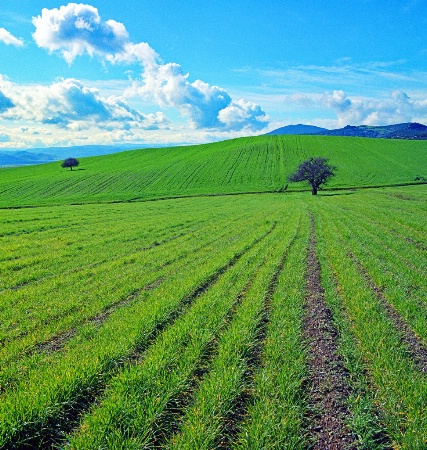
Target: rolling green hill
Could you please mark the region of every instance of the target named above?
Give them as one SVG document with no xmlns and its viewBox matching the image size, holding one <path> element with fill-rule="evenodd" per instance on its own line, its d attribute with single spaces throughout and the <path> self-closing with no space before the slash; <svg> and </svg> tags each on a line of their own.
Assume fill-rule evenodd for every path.
<svg viewBox="0 0 427 450">
<path fill-rule="evenodd" d="M 421 183 L 426 174 L 427 142 L 296 135 L 245 138 L 206 145 L 133 151 L 82 160 L 77 170 L 62 169 L 60 163 L 0 170 L 0 449 L 41 448 L 86 450 L 95 448 L 122 449 L 160 448 L 301 449 L 314 448 L 424 449 L 427 441 L 427 317 L 426 240 L 427 184 L 361 189 L 346 188 Z M 270 192 L 283 189 L 287 175 L 308 156 L 327 156 L 339 170 L 330 187 L 345 189 L 315 197 L 306 192 L 216 196 L 229 193 Z M 188 198 L 127 202 L 133 200 L 175 196 Z M 292 184 L 289 189 L 303 189 L 302 185 Z"/>
<path fill-rule="evenodd" d="M 427 141 L 386 140 L 322 136 L 264 136 L 235 139 L 217 143 L 183 147 L 144 149 L 97 157 L 82 158 L 78 170 L 63 170 L 58 162 L 44 165 L 0 170 L 0 207 L 51 204 L 108 201 L 121 201 L 180 196 L 279 191 L 287 184 L 286 177 L 300 162 L 310 156 L 326 156 L 338 168 L 337 175 L 330 183 L 329 188 L 343 188 L 408 184 L 427 178 Z M 289 190 L 305 189 L 305 184 L 291 184 Z"/>
</svg>

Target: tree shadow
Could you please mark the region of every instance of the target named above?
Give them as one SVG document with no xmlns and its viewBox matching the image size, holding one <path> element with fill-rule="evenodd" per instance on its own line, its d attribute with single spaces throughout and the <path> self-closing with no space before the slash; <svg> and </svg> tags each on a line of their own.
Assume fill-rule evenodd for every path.
<svg viewBox="0 0 427 450">
<path fill-rule="evenodd" d="M 320 193 L 317 195 L 324 196 L 337 196 L 352 195 L 356 193 L 356 191 L 352 191 L 348 192 L 349 191 L 345 192 L 333 192 L 329 193 L 323 192 L 325 193 Z"/>
</svg>

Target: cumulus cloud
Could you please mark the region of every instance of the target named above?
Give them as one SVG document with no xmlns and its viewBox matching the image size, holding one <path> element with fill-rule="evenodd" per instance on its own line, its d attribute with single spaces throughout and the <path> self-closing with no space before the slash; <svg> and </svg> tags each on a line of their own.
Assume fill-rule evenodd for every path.
<svg viewBox="0 0 427 450">
<path fill-rule="evenodd" d="M 256 130 L 261 130 L 267 125 L 268 119 L 264 112 L 259 105 L 240 99 L 240 100 L 233 102 L 228 106 L 220 111 L 218 115 L 219 120 L 223 123 L 226 129 L 233 130 L 237 130 L 242 129 L 242 126 Z"/>
<path fill-rule="evenodd" d="M 58 9 L 43 9 L 41 15 L 33 18 L 33 23 L 36 28 L 33 37 L 38 46 L 51 52 L 60 51 L 69 64 L 78 56 L 87 52 L 91 57 L 95 54 L 106 56 L 124 52 L 125 45 L 128 41 L 128 35 L 124 26 L 120 23 L 111 20 L 103 22 L 100 17 L 97 9 L 89 5 L 71 3 Z"/>
<path fill-rule="evenodd" d="M 341 113 L 347 111 L 351 108 L 352 104 L 351 100 L 347 97 L 346 93 L 342 90 L 335 90 L 332 94 L 328 93 L 324 94 L 323 101 L 327 107 L 332 108 Z"/>
<path fill-rule="evenodd" d="M 97 89 L 87 87 L 78 80 L 74 79 L 61 80 L 49 86 L 17 86 L 0 76 L 0 91 L 7 92 L 9 97 L 4 98 L 15 108 L 11 109 L 7 108 L 3 110 L 2 118 L 16 120 L 36 121 L 41 123 L 74 129 L 80 129 L 91 126 L 105 127 L 107 123 L 122 128 L 127 123 L 131 123 L 140 128 L 152 129 L 167 126 L 169 121 L 164 113 L 144 114 L 130 107 L 124 99 L 120 97 L 111 96 L 107 98 L 101 96 Z M 0 94 L 0 106 L 2 103 L 2 98 Z"/>
<path fill-rule="evenodd" d="M 59 52 L 70 65 L 77 56 L 85 54 L 94 55 L 112 63 L 140 63 L 143 69 L 141 79 L 134 83 L 133 89 L 128 91 L 128 95 L 139 95 L 164 107 L 172 107 L 178 109 L 183 115 L 188 116 L 193 127 L 199 129 L 239 130 L 246 129 L 259 130 L 267 125 L 266 113 L 259 106 L 241 99 L 235 102 L 225 90 L 217 86 L 212 86 L 200 80 L 188 82 L 189 74 L 184 72 L 181 66 L 175 63 L 162 64 L 157 53 L 146 43 L 132 43 L 124 25 L 113 20 L 102 20 L 97 9 L 91 5 L 70 3 L 68 5 L 52 9 L 43 9 L 40 16 L 33 18 L 33 23 L 36 28 L 33 37 L 38 46 L 52 52 Z"/>
<path fill-rule="evenodd" d="M 177 108 L 182 114 L 190 117 L 190 121 L 194 128 L 199 129 L 237 130 L 247 129 L 252 130 L 259 130 L 267 126 L 267 116 L 260 106 L 242 99 L 234 101 L 224 88 L 212 86 L 200 80 L 196 80 L 192 83 L 188 82 L 189 74 L 184 72 L 181 66 L 175 63 L 160 64 L 156 63 L 144 64 L 144 70 L 141 82 L 135 82 L 132 89 L 128 91 L 128 95 L 139 95 L 148 100 L 152 100 L 161 106 Z"/>
<path fill-rule="evenodd" d="M 23 40 L 17 38 L 10 33 L 10 32 L 3 28 L 0 28 L 0 41 L 6 44 L 7 45 L 12 45 L 18 47 L 22 47 L 24 44 Z"/>
<path fill-rule="evenodd" d="M 403 122 L 409 122 L 415 120 L 420 117 L 426 117 L 427 113 L 427 99 L 423 100 L 418 100 L 412 99 L 404 92 L 397 90 L 392 92 L 389 98 L 382 99 L 366 98 L 350 98 L 343 90 L 338 90 L 331 93 L 327 93 L 322 97 L 321 101 L 326 107 L 334 109 L 337 115 L 338 122 L 338 126 L 366 124 L 367 125 L 382 125 Z"/>
</svg>

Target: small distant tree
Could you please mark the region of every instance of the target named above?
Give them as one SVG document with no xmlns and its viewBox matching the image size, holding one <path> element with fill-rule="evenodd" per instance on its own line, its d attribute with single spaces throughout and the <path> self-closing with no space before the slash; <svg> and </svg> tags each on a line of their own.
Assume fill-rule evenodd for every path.
<svg viewBox="0 0 427 450">
<path fill-rule="evenodd" d="M 69 167 L 71 171 L 74 168 L 72 167 L 76 167 L 79 165 L 79 161 L 75 158 L 68 158 L 64 160 L 64 162 L 60 165 L 64 168 L 68 168 Z"/>
<path fill-rule="evenodd" d="M 328 163 L 328 159 L 320 157 L 311 157 L 311 158 L 301 163 L 293 174 L 288 177 L 289 182 L 295 182 L 306 181 L 312 186 L 312 195 L 316 195 L 321 185 L 326 184 L 331 177 L 335 176 L 334 172 L 336 168 Z"/>
</svg>

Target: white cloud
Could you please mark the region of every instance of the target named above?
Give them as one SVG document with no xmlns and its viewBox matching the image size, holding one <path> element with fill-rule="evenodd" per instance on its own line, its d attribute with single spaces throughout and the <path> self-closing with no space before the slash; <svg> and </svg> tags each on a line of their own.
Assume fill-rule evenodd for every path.
<svg viewBox="0 0 427 450">
<path fill-rule="evenodd" d="M 184 72 L 181 66 L 175 63 L 161 64 L 156 52 L 146 43 L 132 43 L 129 39 L 128 33 L 124 25 L 113 20 L 103 21 L 95 7 L 83 4 L 69 3 L 70 4 L 49 10 L 44 8 L 40 16 L 33 18 L 33 23 L 36 28 L 33 37 L 38 46 L 52 52 L 59 52 L 70 65 L 76 57 L 84 54 L 95 55 L 111 63 L 140 63 L 143 69 L 141 80 L 135 82 L 133 90 L 128 90 L 128 95 L 138 95 L 163 107 L 172 107 L 177 109 L 184 115 L 189 117 L 191 125 L 197 129 L 245 129 L 258 130 L 266 126 L 266 116 L 261 107 L 241 100 L 234 102 L 225 90 L 217 86 L 212 86 L 200 80 L 188 82 L 189 74 Z"/>
<path fill-rule="evenodd" d="M 221 110 L 218 115 L 219 120 L 224 124 L 226 129 L 233 130 L 238 130 L 246 127 L 255 130 L 261 130 L 267 125 L 268 119 L 264 112 L 260 107 L 254 103 L 240 99 L 240 100 L 233 102 L 227 107 Z"/>
<path fill-rule="evenodd" d="M 95 54 L 103 56 L 113 55 L 124 52 L 125 45 L 128 41 L 128 35 L 125 27 L 121 24 L 112 20 L 103 22 L 100 17 L 97 9 L 89 5 L 70 3 L 70 4 L 49 10 L 44 8 L 41 15 L 32 19 L 36 28 L 33 37 L 38 46 L 51 52 L 60 51 L 69 64 L 79 55 L 83 55 L 86 51 L 91 57 Z"/>
<path fill-rule="evenodd" d="M 145 66 L 141 81 L 135 81 L 132 89 L 126 91 L 129 96 L 139 95 L 147 100 L 151 100 L 164 107 L 173 107 L 178 109 L 183 115 L 188 116 L 193 127 L 197 129 L 238 130 L 242 129 L 256 131 L 267 126 L 267 116 L 260 106 L 244 100 L 233 101 L 227 91 L 220 87 L 210 85 L 200 80 L 196 80 L 192 83 L 188 82 L 189 74 L 184 72 L 181 66 L 175 63 L 162 64 L 152 63 Z"/>
<path fill-rule="evenodd" d="M 389 97 L 381 99 L 373 98 L 351 98 L 342 90 L 336 90 L 331 93 L 327 93 L 322 97 L 321 101 L 325 106 L 334 110 L 337 114 L 338 126 L 366 124 L 364 125 L 383 125 L 404 122 L 408 122 L 416 120 L 427 121 L 427 97 L 423 100 L 415 100 L 411 98 L 404 92 L 397 90 L 393 91 Z"/>
<path fill-rule="evenodd" d="M 97 89 L 87 87 L 79 81 L 74 79 L 67 79 L 59 81 L 49 86 L 32 86 L 16 85 L 0 76 L 0 111 L 4 119 L 23 121 L 33 121 L 63 127 L 67 127 L 71 130 L 90 126 L 103 127 L 107 124 L 116 128 L 123 128 L 124 124 L 129 123 L 135 124 L 136 128 L 151 129 L 168 126 L 169 121 L 165 114 L 160 112 L 153 114 L 144 114 L 130 107 L 122 97 L 111 96 L 107 98 L 102 97 Z M 1 93 L 6 91 L 7 97 Z M 5 100 L 2 102 L 2 94 Z M 2 109 L 2 104 L 6 106 Z"/>
<path fill-rule="evenodd" d="M 17 38 L 10 33 L 10 32 L 3 28 L 0 28 L 0 41 L 6 44 L 7 45 L 12 45 L 18 47 L 22 47 L 24 44 L 23 40 Z"/>
</svg>

